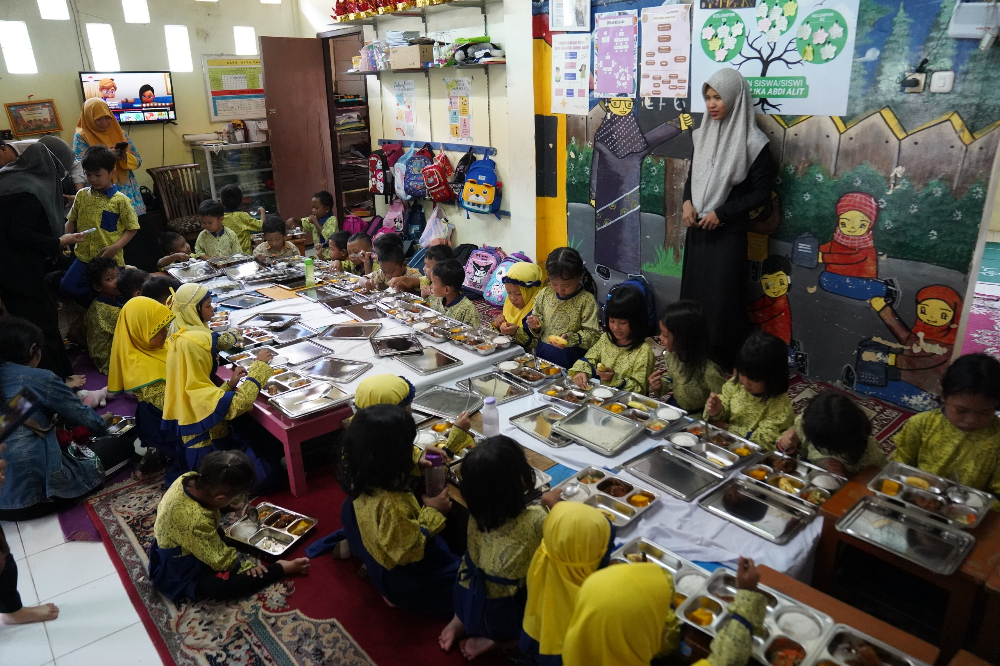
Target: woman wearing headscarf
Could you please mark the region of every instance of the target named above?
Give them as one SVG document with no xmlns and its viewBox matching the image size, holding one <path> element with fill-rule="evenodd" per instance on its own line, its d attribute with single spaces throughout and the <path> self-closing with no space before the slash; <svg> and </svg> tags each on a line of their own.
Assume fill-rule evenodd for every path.
<svg viewBox="0 0 1000 666">
<path fill-rule="evenodd" d="M 61 183 L 67 172 L 67 164 L 72 162 L 72 152 L 64 142 L 51 143 L 55 151 L 37 143 L 27 147 L 17 159 L 0 170 L 0 246 L 5 250 L 0 266 L 0 298 L 9 314 L 27 319 L 42 329 L 45 338 L 40 366 L 65 379 L 71 376 L 72 369 L 59 328 L 58 309 L 45 284 L 47 262 L 58 257 L 62 248 L 83 240 L 83 234 L 64 234 L 64 209 Z"/>
<path fill-rule="evenodd" d="M 502 280 L 507 292 L 507 297 L 504 303 L 502 314 L 494 320 L 494 325 L 505 335 L 510 337 L 518 344 L 522 346 L 528 345 L 532 339 L 525 327 L 524 320 L 532 311 L 536 295 L 542 287 L 542 268 L 536 264 L 528 262 L 518 262 L 511 266 Z"/>
<path fill-rule="evenodd" d="M 85 101 L 74 137 L 73 150 L 77 160 L 81 159 L 84 152 L 89 146 L 102 145 L 116 152 L 118 159 L 115 184 L 131 201 L 136 214 L 140 216 L 147 212 L 133 171 L 141 166 L 142 160 L 131 140 L 124 132 L 104 100 L 97 98 L 92 98 Z M 128 146 L 119 148 L 124 143 Z"/>
<path fill-rule="evenodd" d="M 574 502 L 560 502 L 553 507 L 544 523 L 542 542 L 533 556 L 527 579 L 528 594 L 526 603 L 520 647 L 529 659 L 527 663 L 541 666 L 559 666 L 562 662 L 564 640 L 581 586 L 587 577 L 608 563 L 616 531 L 603 513 L 589 506 Z"/>
<path fill-rule="evenodd" d="M 702 87 L 707 110 L 700 127 L 693 132 L 694 154 L 684 193 L 683 220 L 687 228 L 680 298 L 699 301 L 706 317 L 714 360 L 725 369 L 731 369 L 736 354 L 749 332 L 747 314 L 747 232 L 751 214 L 764 206 L 771 196 L 774 173 L 766 135 L 757 127 L 748 84 L 737 70 L 726 67 L 715 72 Z"/>
</svg>

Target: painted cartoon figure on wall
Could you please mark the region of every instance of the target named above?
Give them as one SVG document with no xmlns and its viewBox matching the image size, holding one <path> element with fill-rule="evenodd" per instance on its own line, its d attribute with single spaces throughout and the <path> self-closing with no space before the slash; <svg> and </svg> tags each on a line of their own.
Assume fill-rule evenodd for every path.
<svg viewBox="0 0 1000 666">
<path fill-rule="evenodd" d="M 627 273 L 637 273 L 641 270 L 640 253 L 640 179 L 642 162 L 656 147 L 679 136 L 693 124 L 691 118 L 687 113 L 663 123 L 644 133 L 638 123 L 633 98 L 616 97 L 602 101 L 606 114 L 595 134 L 590 179 L 590 198 L 596 214 L 595 257 L 597 264 Z"/>
<path fill-rule="evenodd" d="M 771 255 L 761 263 L 760 284 L 763 294 L 748 305 L 748 317 L 753 324 L 758 324 L 761 330 L 776 336 L 789 346 L 789 366 L 802 373 L 808 373 L 808 358 L 800 342 L 792 338 L 792 314 L 787 294 L 791 285 L 792 264 L 787 257 L 780 255 Z"/>
<path fill-rule="evenodd" d="M 870 304 L 899 343 L 894 343 L 874 337 L 859 344 L 855 368 L 846 367 L 841 381 L 861 392 L 915 409 L 929 409 L 938 405 L 935 396 L 940 393 L 940 381 L 948 367 L 956 341 L 958 324 L 962 308 L 962 298 L 953 288 L 942 285 L 933 285 L 922 288 L 916 295 L 917 320 L 911 328 L 904 323 L 884 298 L 876 297 L 871 299 Z"/>
</svg>

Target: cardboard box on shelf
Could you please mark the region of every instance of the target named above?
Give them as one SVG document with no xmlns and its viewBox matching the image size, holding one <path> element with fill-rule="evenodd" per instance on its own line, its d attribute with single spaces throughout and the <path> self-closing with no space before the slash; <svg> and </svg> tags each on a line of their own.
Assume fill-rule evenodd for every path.
<svg viewBox="0 0 1000 666">
<path fill-rule="evenodd" d="M 412 46 L 394 47 L 390 48 L 390 57 L 392 69 L 407 69 L 423 67 L 425 63 L 432 63 L 434 59 L 433 45 L 414 45 Z"/>
</svg>

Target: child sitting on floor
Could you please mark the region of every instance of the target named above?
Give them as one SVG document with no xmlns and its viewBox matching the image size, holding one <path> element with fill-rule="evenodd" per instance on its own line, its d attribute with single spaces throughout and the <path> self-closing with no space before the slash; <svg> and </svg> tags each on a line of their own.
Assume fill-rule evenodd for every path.
<svg viewBox="0 0 1000 666">
<path fill-rule="evenodd" d="M 166 304 L 171 295 L 181 287 L 181 283 L 171 275 L 163 274 L 154 274 L 144 283 L 140 295 L 150 298 L 162 304 Z"/>
<path fill-rule="evenodd" d="M 442 650 L 450 651 L 456 640 L 469 636 L 460 643 L 462 654 L 470 660 L 494 648 L 513 647 L 520 636 L 526 598 L 526 578 L 531 560 L 542 539 L 542 528 L 549 509 L 557 502 L 561 490 L 550 491 L 542 495 L 542 505 L 526 505 L 526 498 L 535 486 L 535 476 L 522 448 L 512 439 L 503 435 L 490 438 L 469 452 L 462 462 L 463 496 L 471 514 L 468 526 L 468 551 L 462 559 L 454 592 L 456 615 L 440 634 L 439 641 Z"/>
<path fill-rule="evenodd" d="M 332 194 L 326 191 L 319 191 L 311 197 L 311 215 L 298 221 L 294 218 L 288 218 L 285 222 L 286 229 L 292 229 L 299 223 L 302 229 L 311 236 L 316 256 L 322 260 L 330 260 L 327 240 L 339 230 L 338 220 L 333 213 L 334 201 Z"/>
<path fill-rule="evenodd" d="M 218 194 L 225 210 L 223 221 L 224 226 L 234 231 L 239 239 L 242 253 L 249 256 L 251 249 L 251 234 L 262 231 L 262 222 L 265 218 L 265 210 L 262 206 L 258 209 L 259 219 L 253 217 L 247 212 L 240 210 L 243 200 L 242 190 L 236 184 L 230 184 L 223 187 Z"/>
<path fill-rule="evenodd" d="M 92 361 L 101 374 L 107 375 L 114 333 L 121 307 L 123 303 L 117 285 L 119 266 L 115 259 L 110 257 L 95 257 L 86 266 L 86 274 L 87 280 L 96 295 L 88 308 L 85 317 L 86 336 L 88 351 Z"/>
<path fill-rule="evenodd" d="M 549 284 L 542 288 L 536 296 L 533 311 L 524 320 L 538 356 L 555 364 L 568 368 L 585 355 L 586 350 L 595 344 L 601 335 L 598 320 L 598 308 L 596 300 L 596 284 L 586 267 L 580 254 L 574 248 L 562 247 L 552 251 L 546 259 L 546 271 L 549 277 Z"/>
<path fill-rule="evenodd" d="M 121 297 L 123 303 L 134 297 L 139 296 L 145 283 L 150 277 L 148 273 L 139 269 L 130 267 L 120 270 L 116 283 L 117 288 Z"/>
<path fill-rule="evenodd" d="M 660 341 L 666 350 L 662 357 L 663 366 L 652 373 L 649 378 L 650 393 L 654 397 L 661 397 L 671 393 L 673 402 L 686 411 L 693 417 L 699 418 L 710 393 L 720 393 L 725 380 L 719 366 L 709 358 L 709 336 L 706 321 L 700 305 L 696 301 L 682 300 L 668 305 L 659 323 Z"/>
<path fill-rule="evenodd" d="M 290 574 L 308 574 L 309 558 L 255 565 L 249 560 L 240 561 L 239 553 L 223 541 L 219 533 L 220 512 L 253 490 L 257 482 L 253 464 L 247 456 L 237 451 L 217 451 L 205 456 L 197 471 L 184 474 L 172 483 L 159 503 L 154 528 L 154 540 L 149 551 L 149 577 L 156 589 L 175 602 L 188 598 L 194 600 L 207 599 L 226 600 L 251 595 Z"/>
<path fill-rule="evenodd" d="M 523 322 L 533 309 L 536 297 L 542 286 L 542 270 L 537 264 L 526 262 L 519 262 L 512 265 L 502 279 L 507 295 L 501 314 L 494 319 L 493 325 L 504 335 L 508 336 L 518 344 L 527 348 L 530 343 L 530 337 Z"/>
<path fill-rule="evenodd" d="M 419 277 L 411 276 L 398 277 L 391 280 L 389 286 L 393 288 L 411 291 L 425 297 L 431 295 L 431 275 L 435 263 L 453 258 L 453 253 L 451 247 L 447 245 L 441 244 L 431 246 L 426 249 L 424 256 L 423 275 Z"/>
<path fill-rule="evenodd" d="M 451 617 L 454 612 L 452 597 L 459 561 L 439 536 L 451 507 L 447 487 L 435 497 L 424 495 L 422 508 L 409 488 L 416 428 L 412 417 L 402 407 L 391 405 L 375 405 L 358 411 L 345 432 L 339 474 L 341 486 L 348 496 L 341 508 L 341 520 L 350 553 L 364 560 L 371 583 L 389 605 L 423 614 Z"/>
<path fill-rule="evenodd" d="M 202 231 L 196 239 L 194 255 L 202 259 L 216 257 L 229 257 L 241 253 L 241 247 L 239 239 L 235 232 L 223 225 L 225 209 L 221 202 L 211 199 L 203 201 L 199 206 L 198 213 L 201 219 Z"/>
<path fill-rule="evenodd" d="M 949 367 L 941 381 L 941 408 L 917 414 L 909 418 L 894 438 L 897 447 L 892 456 L 894 460 L 946 478 L 955 478 L 963 485 L 1000 495 L 1000 418 L 995 414 L 1000 407 L 1000 361 L 982 352 L 961 356 Z"/>
<path fill-rule="evenodd" d="M 285 224 L 277 215 L 269 215 L 265 220 L 262 228 L 264 240 L 253 249 L 253 258 L 262 263 L 267 263 L 295 258 L 301 256 L 296 246 L 290 242 L 286 240 L 286 229 Z"/>
<path fill-rule="evenodd" d="M 749 337 L 743 345 L 737 357 L 735 367 L 736 375 L 723 385 L 721 396 L 712 392 L 706 402 L 704 416 L 717 425 L 758 444 L 768 451 L 775 451 L 777 438 L 793 425 L 795 416 L 793 407 L 787 393 L 789 382 L 787 362 L 787 346 L 776 336 L 759 331 Z"/>
<path fill-rule="evenodd" d="M 643 331 L 648 327 L 645 299 L 637 287 L 623 286 L 611 293 L 605 308 L 607 331 L 569 370 L 575 384 L 581 388 L 586 388 L 590 378 L 597 375 L 603 385 L 627 391 L 645 393 L 647 389 L 647 379 L 654 369 L 654 356 L 651 348 L 644 340 Z"/>
<path fill-rule="evenodd" d="M 361 284 L 371 286 L 378 290 L 386 290 L 390 285 L 390 281 L 399 277 L 407 277 L 419 280 L 421 272 L 407 266 L 402 246 L 394 243 L 386 243 L 376 250 L 379 264 L 379 268 L 362 278 Z"/>
<path fill-rule="evenodd" d="M 431 277 L 433 296 L 429 298 L 429 303 L 432 308 L 461 323 L 477 328 L 481 325 L 481 318 L 474 304 L 461 293 L 462 286 L 465 276 L 465 269 L 455 258 L 436 263 Z"/>
<path fill-rule="evenodd" d="M 332 266 L 332 270 L 336 272 L 340 271 L 348 273 L 357 273 L 355 265 L 350 260 L 350 253 L 347 248 L 351 235 L 349 231 L 338 231 L 330 237 L 328 245 L 329 256 Z"/>
<path fill-rule="evenodd" d="M 361 275 L 366 275 L 372 272 L 378 266 L 377 261 L 373 261 L 372 241 L 368 235 L 362 232 L 358 232 L 350 236 L 347 247 L 349 254 L 349 259 L 352 263 L 357 273 Z"/>
<path fill-rule="evenodd" d="M 157 263 L 157 267 L 163 269 L 176 262 L 188 261 L 191 257 L 192 251 L 190 245 L 186 239 L 178 233 L 171 231 L 166 231 L 159 236 L 159 243 L 162 249 L 166 254 Z"/>
</svg>

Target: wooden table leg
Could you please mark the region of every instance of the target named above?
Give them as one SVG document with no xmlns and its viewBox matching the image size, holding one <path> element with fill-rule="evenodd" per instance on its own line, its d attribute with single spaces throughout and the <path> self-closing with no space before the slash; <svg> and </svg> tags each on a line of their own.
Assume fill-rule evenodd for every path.
<svg viewBox="0 0 1000 666">
<path fill-rule="evenodd" d="M 966 636 L 969 631 L 974 603 L 978 587 L 970 580 L 966 579 L 960 574 L 956 574 L 951 577 L 960 580 L 949 591 L 948 602 L 940 630 L 937 644 L 941 651 L 938 664 L 947 664 L 962 647 Z"/>
<path fill-rule="evenodd" d="M 812 583 L 813 587 L 827 594 L 831 593 L 838 552 L 840 532 L 836 531 L 835 521 L 830 519 L 824 519 L 821 535 L 815 554 L 815 562 Z"/>
</svg>

